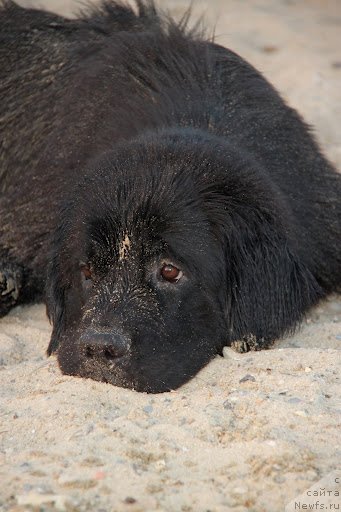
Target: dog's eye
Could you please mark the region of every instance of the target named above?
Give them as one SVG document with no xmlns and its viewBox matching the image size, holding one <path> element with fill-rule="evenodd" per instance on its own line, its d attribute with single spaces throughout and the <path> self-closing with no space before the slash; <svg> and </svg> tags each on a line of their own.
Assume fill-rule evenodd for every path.
<svg viewBox="0 0 341 512">
<path fill-rule="evenodd" d="M 81 264 L 81 271 L 85 279 L 86 280 L 90 280 L 92 277 L 92 273 L 90 268 L 89 265 L 85 264 Z"/>
<path fill-rule="evenodd" d="M 163 279 L 169 282 L 174 283 L 178 282 L 181 278 L 183 274 L 183 272 L 172 264 L 164 264 L 162 268 L 161 269 L 160 273 Z"/>
</svg>

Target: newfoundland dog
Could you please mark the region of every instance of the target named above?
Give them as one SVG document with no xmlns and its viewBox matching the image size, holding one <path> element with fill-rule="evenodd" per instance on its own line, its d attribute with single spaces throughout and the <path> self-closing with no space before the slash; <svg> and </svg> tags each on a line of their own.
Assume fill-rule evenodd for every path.
<svg viewBox="0 0 341 512">
<path fill-rule="evenodd" d="M 178 22 L 158 12 L 151 0 L 137 0 L 135 9 L 118 1 L 109 0 L 71 20 L 39 10 L 21 8 L 10 0 L 0 6 L 0 315 L 5 315 L 14 305 L 45 299 L 53 330 L 47 354 L 56 353 L 63 373 L 81 376 L 147 392 L 161 392 L 178 387 L 193 376 L 228 344 L 243 350 L 267 348 L 276 339 L 292 331 L 309 308 L 328 293 L 340 289 L 341 275 L 340 227 L 340 177 L 324 157 L 300 116 L 288 106 L 262 75 L 238 55 L 214 43 L 197 30 L 188 28 L 188 16 Z"/>
</svg>

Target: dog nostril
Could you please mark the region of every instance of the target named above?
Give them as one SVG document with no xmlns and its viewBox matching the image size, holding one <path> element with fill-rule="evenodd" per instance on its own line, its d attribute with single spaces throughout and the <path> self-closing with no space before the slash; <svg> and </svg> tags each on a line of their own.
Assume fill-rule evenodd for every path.
<svg viewBox="0 0 341 512">
<path fill-rule="evenodd" d="M 82 348 L 83 357 L 89 360 L 93 360 L 94 363 L 99 362 L 97 363 L 107 364 L 124 356 L 129 352 L 130 343 L 130 339 L 123 335 L 117 333 L 103 332 L 92 330 L 88 330 L 81 336 L 80 340 Z"/>
<path fill-rule="evenodd" d="M 85 350 L 85 354 L 87 358 L 93 358 L 94 354 L 94 349 L 92 348 L 93 347 L 87 346 Z"/>
<path fill-rule="evenodd" d="M 119 357 L 119 353 L 118 355 L 114 348 L 106 348 L 104 351 L 104 357 L 108 360 L 112 360 L 118 357 Z"/>
</svg>

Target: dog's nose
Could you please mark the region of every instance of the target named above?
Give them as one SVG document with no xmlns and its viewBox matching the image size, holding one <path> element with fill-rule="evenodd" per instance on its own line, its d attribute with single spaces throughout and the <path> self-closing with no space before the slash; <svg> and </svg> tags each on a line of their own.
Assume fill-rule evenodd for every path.
<svg viewBox="0 0 341 512">
<path fill-rule="evenodd" d="M 128 353 L 130 346 L 130 342 L 129 338 L 122 334 L 109 332 L 105 332 L 94 330 L 88 330 L 81 336 L 80 340 L 83 354 L 88 359 L 93 359 L 96 361 L 107 364 L 109 362 L 124 356 Z"/>
</svg>

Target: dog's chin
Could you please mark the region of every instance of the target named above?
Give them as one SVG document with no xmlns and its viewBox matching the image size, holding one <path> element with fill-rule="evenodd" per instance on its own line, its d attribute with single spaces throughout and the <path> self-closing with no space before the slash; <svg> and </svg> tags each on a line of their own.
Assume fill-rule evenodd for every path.
<svg viewBox="0 0 341 512">
<path fill-rule="evenodd" d="M 138 392 L 157 393 L 161 393 L 173 390 L 181 386 L 194 377 L 198 370 L 209 362 L 209 358 L 193 371 L 187 373 L 183 367 L 182 371 L 177 364 L 173 365 L 169 362 L 164 368 L 160 367 L 158 358 L 147 363 L 139 362 L 132 355 L 127 355 L 116 359 L 107 364 L 102 364 L 97 361 L 84 357 L 77 342 L 71 343 L 65 339 L 65 341 L 60 343 L 57 353 L 58 364 L 63 374 L 85 378 L 89 378 L 93 380 L 108 383 L 115 386 L 131 389 Z"/>
</svg>

